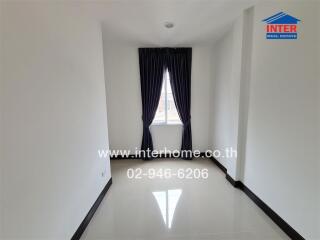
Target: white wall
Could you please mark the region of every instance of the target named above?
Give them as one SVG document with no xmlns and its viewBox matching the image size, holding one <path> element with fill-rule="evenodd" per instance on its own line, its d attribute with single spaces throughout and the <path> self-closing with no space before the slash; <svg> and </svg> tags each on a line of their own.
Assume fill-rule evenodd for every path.
<svg viewBox="0 0 320 240">
<path fill-rule="evenodd" d="M 2 146 L 3 147 L 2 137 L 1 137 L 3 133 L 2 128 L 2 114 L 3 116 L 2 109 L 2 102 L 3 104 L 2 97 L 2 80 L 3 82 L 2 75 L 2 6 L 0 3 L 0 239 L 2 239 L 3 234 L 3 211 L 2 213 L 3 207 L 3 154 Z"/>
<path fill-rule="evenodd" d="M 138 62 L 136 59 L 138 56 L 137 49 L 125 42 L 123 43 L 119 43 L 108 40 L 106 41 L 106 37 L 108 37 L 108 33 L 103 32 L 103 36 L 104 42 L 103 46 L 104 50 L 105 75 L 106 81 L 106 89 L 108 113 L 108 125 L 109 133 L 110 149 L 126 149 L 134 151 L 136 146 L 140 148 L 140 146 L 142 127 L 141 120 L 142 114 L 140 106 L 141 105 L 139 76 L 139 67 Z"/>
<path fill-rule="evenodd" d="M 201 151 L 205 151 L 209 149 L 210 125 L 210 105 L 211 105 L 210 101 L 212 93 L 211 88 L 212 84 L 212 80 L 214 73 L 214 69 L 212 66 L 214 65 L 213 52 L 213 46 L 207 46 L 195 45 L 193 48 L 192 65 L 191 102 L 191 116 L 193 144 L 193 148 Z"/>
<path fill-rule="evenodd" d="M 110 148 L 115 150 L 122 149 L 133 151 L 140 148 L 142 137 L 142 117 L 139 68 L 138 49 L 142 45 L 119 38 L 113 39 L 108 31 L 104 31 L 104 48 L 105 70 L 107 91 L 108 120 L 110 144 Z M 212 51 L 211 47 L 198 45 L 193 47 L 191 107 L 191 116 L 193 140 L 193 148 L 202 151 L 208 150 L 209 134 L 208 128 L 210 123 L 209 116 L 211 87 L 212 71 Z M 182 126 L 175 125 L 169 126 L 151 126 L 151 131 L 155 150 L 160 150 L 165 148 L 173 150 L 181 148 Z"/>
<path fill-rule="evenodd" d="M 319 106 L 320 98 L 320 81 L 318 81 L 318 119 L 317 121 L 319 125 L 320 123 L 320 104 Z M 318 76 L 320 76 L 320 44 L 318 44 L 318 60 L 317 62 Z M 317 156 L 320 156 L 320 126 L 318 126 L 318 152 Z M 318 229 L 320 229 L 320 204 L 318 204 Z M 318 183 L 320 182 L 320 161 L 318 161 Z M 320 184 L 318 184 L 318 190 L 317 189 L 318 195 L 318 200 L 316 201 L 320 202 Z M 318 24 L 318 38 L 317 42 L 320 42 L 320 24 Z M 320 4 L 318 4 L 318 22 L 320 22 Z"/>
<path fill-rule="evenodd" d="M 98 23 L 84 19 L 74 4 L 69 6 L 63 3 L 8 3 L 3 3 L 3 15 L 1 19 L 3 26 L 1 33 L 4 46 L 3 51 L 3 78 L 2 94 L 4 119 L 1 124 L 3 128 L 4 166 L 4 194 L 3 201 L 4 237 L 12 239 L 70 239 L 105 185 L 110 178 L 109 160 L 99 159 L 96 149 L 108 147 L 107 127 L 101 29 Z"/>
<path fill-rule="evenodd" d="M 307 239 L 320 239 L 317 221 L 317 208 L 319 204 L 317 200 L 318 178 L 319 173 L 317 169 L 319 158 L 317 154 L 318 145 L 318 130 L 317 111 L 319 111 L 319 102 L 317 85 L 320 77 L 317 73 L 317 53 L 316 49 L 318 44 L 316 30 L 320 24 L 317 20 L 317 9 L 314 3 L 290 3 L 262 4 L 255 7 L 254 19 L 251 81 L 246 153 L 243 178 L 244 183 L 251 189 L 285 220 Z M 302 20 L 299 24 L 299 39 L 295 41 L 271 41 L 265 39 L 265 27 L 261 20 L 279 11 L 280 9 Z"/>
<path fill-rule="evenodd" d="M 320 129 L 319 122 L 319 80 L 320 76 L 319 53 L 319 4 L 315 2 L 293 3 L 268 2 L 259 4 L 244 13 L 243 36 L 243 43 L 237 32 L 237 24 L 242 21 L 237 20 L 229 32 L 215 45 L 216 57 L 216 75 L 214 81 L 214 86 L 212 129 L 212 138 L 213 148 L 220 148 L 226 146 L 236 146 L 241 154 L 238 158 L 236 166 L 230 164 L 230 160 L 219 159 L 223 165 L 227 167 L 228 173 L 236 179 L 240 179 L 256 194 L 306 239 L 320 239 L 319 206 L 320 197 L 319 142 Z M 302 20 L 299 24 L 299 39 L 291 41 L 287 40 L 265 40 L 265 25 L 261 20 L 280 11 L 284 11 Z M 253 26 L 248 30 L 248 18 Z M 239 63 L 239 52 L 242 56 Z M 238 66 L 242 66 L 240 72 Z"/>
<path fill-rule="evenodd" d="M 229 148 L 237 150 L 238 146 L 238 135 L 239 113 L 240 81 L 242 50 L 242 36 L 243 20 L 241 15 L 234 22 L 229 31 L 225 33 L 221 39 L 215 44 L 215 55 L 216 61 L 215 68 L 215 72 L 211 104 L 212 113 L 211 118 L 212 123 L 211 130 L 211 149 L 222 151 L 222 156 L 216 159 L 226 167 L 229 175 L 236 179 L 237 177 L 237 156 L 233 156 L 232 158 L 225 158 L 224 149 Z"/>
</svg>

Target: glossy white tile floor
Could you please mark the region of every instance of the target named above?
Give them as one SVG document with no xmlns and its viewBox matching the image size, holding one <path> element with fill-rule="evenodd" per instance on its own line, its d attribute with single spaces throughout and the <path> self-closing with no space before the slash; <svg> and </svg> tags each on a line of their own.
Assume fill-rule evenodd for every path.
<svg viewBox="0 0 320 240">
<path fill-rule="evenodd" d="M 81 239 L 92 240 L 102 239 L 115 240 L 151 240 L 155 239 L 186 240 L 232 240 L 268 240 L 289 239 L 243 192 L 232 187 L 227 181 L 224 175 L 211 160 L 203 159 L 188 161 L 170 159 L 162 160 L 145 161 L 139 160 L 118 160 L 112 161 L 112 173 L 113 183 L 107 194 Z M 197 180 L 186 179 L 182 180 L 177 177 L 173 177 L 169 180 L 144 178 L 134 180 L 128 179 L 126 173 L 128 168 L 142 168 L 145 173 L 150 168 L 170 168 L 173 172 L 180 168 L 206 168 L 210 171 L 208 179 Z"/>
</svg>

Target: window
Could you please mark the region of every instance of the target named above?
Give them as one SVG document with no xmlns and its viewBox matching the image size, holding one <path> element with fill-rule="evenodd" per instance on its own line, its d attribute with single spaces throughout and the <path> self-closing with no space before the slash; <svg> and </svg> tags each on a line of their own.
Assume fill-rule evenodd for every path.
<svg viewBox="0 0 320 240">
<path fill-rule="evenodd" d="M 159 103 L 155 117 L 153 121 L 153 124 L 181 124 L 181 121 L 178 114 L 173 97 L 170 81 L 169 74 L 168 70 L 166 70 L 164 74 L 164 76 L 162 88 Z"/>
</svg>

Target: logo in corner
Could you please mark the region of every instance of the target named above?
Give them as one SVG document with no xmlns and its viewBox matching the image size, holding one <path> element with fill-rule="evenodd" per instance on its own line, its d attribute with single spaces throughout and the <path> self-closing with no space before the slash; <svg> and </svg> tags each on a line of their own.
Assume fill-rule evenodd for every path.
<svg viewBox="0 0 320 240">
<path fill-rule="evenodd" d="M 263 20 L 262 21 L 266 23 L 266 39 L 291 39 L 295 40 L 298 38 L 297 25 L 300 20 L 283 12 L 280 12 L 276 14 Z"/>
</svg>

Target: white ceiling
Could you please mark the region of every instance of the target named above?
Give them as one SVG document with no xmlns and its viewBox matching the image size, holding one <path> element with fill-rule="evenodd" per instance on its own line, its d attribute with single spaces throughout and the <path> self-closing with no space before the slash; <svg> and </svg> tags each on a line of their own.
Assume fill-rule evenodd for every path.
<svg viewBox="0 0 320 240">
<path fill-rule="evenodd" d="M 136 42 L 142 46 L 170 46 L 189 45 L 201 43 L 212 43 L 222 35 L 236 17 L 240 15 L 243 10 L 253 5 L 253 0 L 156 0 L 118 0 L 116 1 L 101 1 L 97 2 L 87 1 L 86 10 L 102 21 L 104 36 L 114 39 Z M 173 29 L 166 29 L 163 23 L 167 21 L 174 22 L 175 26 Z"/>
</svg>

